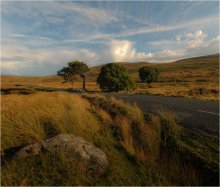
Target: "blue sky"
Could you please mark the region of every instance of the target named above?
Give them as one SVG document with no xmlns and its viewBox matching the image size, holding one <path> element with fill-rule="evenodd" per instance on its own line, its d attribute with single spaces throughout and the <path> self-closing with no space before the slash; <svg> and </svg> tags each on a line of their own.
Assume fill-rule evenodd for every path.
<svg viewBox="0 0 220 187">
<path fill-rule="evenodd" d="M 137 2 L 119 1 L 33 1 L 2 1 L 1 4 L 1 73 L 15 75 L 50 75 L 54 74 L 68 62 L 75 59 L 86 62 L 90 67 L 111 62 L 138 62 L 143 61 L 155 63 L 156 62 L 168 62 L 189 57 L 219 53 L 219 1 L 141 1 Z"/>
</svg>

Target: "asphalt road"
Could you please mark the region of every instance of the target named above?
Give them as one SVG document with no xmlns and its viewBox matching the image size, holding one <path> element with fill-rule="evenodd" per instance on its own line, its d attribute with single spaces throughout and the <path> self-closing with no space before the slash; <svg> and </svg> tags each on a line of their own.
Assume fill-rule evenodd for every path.
<svg viewBox="0 0 220 187">
<path fill-rule="evenodd" d="M 135 103 L 145 112 L 158 112 L 161 107 L 173 113 L 174 113 L 176 119 L 178 123 L 183 126 L 192 130 L 196 130 L 205 132 L 213 136 L 213 135 L 219 137 L 219 102 L 213 101 L 205 101 L 193 99 L 174 97 L 157 96 L 142 94 L 104 94 L 107 96 L 114 96 L 117 98 L 122 99 L 126 101 L 131 103 Z"/>
</svg>

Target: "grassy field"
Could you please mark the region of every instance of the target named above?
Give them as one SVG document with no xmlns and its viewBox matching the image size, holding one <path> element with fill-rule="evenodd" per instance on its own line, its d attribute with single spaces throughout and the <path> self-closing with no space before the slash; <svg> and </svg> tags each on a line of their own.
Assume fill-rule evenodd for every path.
<svg viewBox="0 0 220 187">
<path fill-rule="evenodd" d="M 147 63 L 143 62 L 139 63 L 123 63 L 127 70 L 129 74 L 136 83 L 135 88 L 129 92 L 134 93 L 141 93 L 156 94 L 168 96 L 179 96 L 196 98 L 201 99 L 215 100 L 219 100 L 219 55 L 211 55 L 209 56 L 199 57 L 188 59 L 181 60 L 176 62 L 168 63 Z M 29 77 L 11 76 L 1 75 L 1 88 L 5 89 L 10 88 L 27 88 L 28 84 L 32 85 L 43 86 L 47 87 L 68 89 L 72 86 L 68 83 L 63 84 L 63 78 L 55 76 L 39 77 Z M 138 71 L 141 66 L 146 66 L 157 67 L 160 72 L 160 82 L 149 85 L 144 83 L 140 83 L 138 75 Z M 87 75 L 87 91 L 98 92 L 100 91 L 99 87 L 96 83 L 96 79 L 100 70 L 101 66 L 91 68 Z M 77 88 L 83 87 L 80 79 L 75 82 L 74 87 Z"/>
<path fill-rule="evenodd" d="M 152 114 L 143 114 L 141 110 L 136 106 L 127 104 L 122 101 L 112 98 L 108 99 L 102 96 L 89 94 L 81 96 L 72 94 L 56 92 L 57 93 L 44 93 L 46 92 L 27 95 L 20 95 L 14 94 L 2 95 L 1 122 L 1 185 L 24 185 L 63 185 L 148 185 L 218 185 L 218 140 L 203 134 L 197 134 L 187 130 L 177 125 L 172 114 L 162 110 L 158 115 Z M 91 176 L 77 165 L 61 155 L 51 155 L 47 153 L 22 160 L 14 161 L 10 159 L 14 152 L 21 147 L 34 142 L 54 136 L 61 133 L 70 133 L 82 137 L 104 151 L 109 161 L 109 167 L 105 174 L 100 177 Z"/>
</svg>

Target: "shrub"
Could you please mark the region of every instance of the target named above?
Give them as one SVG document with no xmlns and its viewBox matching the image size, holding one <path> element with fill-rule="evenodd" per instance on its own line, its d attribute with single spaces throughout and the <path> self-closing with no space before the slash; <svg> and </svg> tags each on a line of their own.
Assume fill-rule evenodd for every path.
<svg viewBox="0 0 220 187">
<path fill-rule="evenodd" d="M 139 76 L 142 82 L 146 82 L 149 83 L 154 82 L 158 82 L 159 78 L 159 70 L 157 68 L 147 67 L 143 67 L 139 69 Z"/>
<path fill-rule="evenodd" d="M 101 71 L 97 79 L 97 83 L 99 84 L 101 89 L 105 91 L 112 91 L 127 90 L 133 87 L 134 85 L 133 81 L 130 79 L 126 70 L 122 65 L 113 63 L 110 63 L 101 68 Z"/>
</svg>

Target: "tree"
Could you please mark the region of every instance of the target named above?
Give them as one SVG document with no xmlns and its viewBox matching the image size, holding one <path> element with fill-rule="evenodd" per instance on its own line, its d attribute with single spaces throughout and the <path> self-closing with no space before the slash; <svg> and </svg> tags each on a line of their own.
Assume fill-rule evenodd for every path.
<svg viewBox="0 0 220 187">
<path fill-rule="evenodd" d="M 146 66 L 139 69 L 139 76 L 142 82 L 146 82 L 149 83 L 154 82 L 158 82 L 159 78 L 159 70 L 156 68 L 148 67 Z"/>
<path fill-rule="evenodd" d="M 99 75 L 97 79 L 97 83 L 99 84 L 101 89 L 105 91 L 112 91 L 127 90 L 133 87 L 134 86 L 134 82 L 130 79 L 126 70 L 123 65 L 112 63 L 110 63 L 102 67 Z"/>
<path fill-rule="evenodd" d="M 57 72 L 57 75 L 62 76 L 64 78 L 65 82 L 71 82 L 72 86 L 73 89 L 73 83 L 77 78 L 77 76 L 80 76 L 83 80 L 83 90 L 85 90 L 86 79 L 85 74 L 89 69 L 87 65 L 85 63 L 78 61 L 72 61 L 67 64 L 67 67 L 63 67 L 62 69 Z"/>
</svg>

